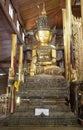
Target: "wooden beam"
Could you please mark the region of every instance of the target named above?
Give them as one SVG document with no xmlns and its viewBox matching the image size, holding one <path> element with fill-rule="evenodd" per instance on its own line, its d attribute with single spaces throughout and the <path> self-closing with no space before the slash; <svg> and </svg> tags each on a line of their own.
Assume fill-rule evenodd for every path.
<svg viewBox="0 0 83 130">
<path fill-rule="evenodd" d="M 3 67 L 1 68 L 5 69 L 10 67 L 10 63 L 12 62 L 8 61 L 6 62 L 0 62 L 0 68 Z"/>
<path fill-rule="evenodd" d="M 8 71 L 2 67 L 0 67 L 0 70 L 5 73 L 8 74 Z"/>
<path fill-rule="evenodd" d="M 9 11 L 9 2 L 11 1 L 7 0 L 5 2 L 7 11 Z"/>
</svg>

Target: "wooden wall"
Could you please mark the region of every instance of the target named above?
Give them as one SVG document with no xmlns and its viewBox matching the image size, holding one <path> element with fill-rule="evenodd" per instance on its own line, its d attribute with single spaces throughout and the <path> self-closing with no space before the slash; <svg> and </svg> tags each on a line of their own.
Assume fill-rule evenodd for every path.
<svg viewBox="0 0 83 130">
<path fill-rule="evenodd" d="M 3 75 L 5 76 L 0 76 L 0 95 L 3 94 L 7 93 L 6 92 L 7 85 L 8 79 L 8 75 Z"/>
</svg>

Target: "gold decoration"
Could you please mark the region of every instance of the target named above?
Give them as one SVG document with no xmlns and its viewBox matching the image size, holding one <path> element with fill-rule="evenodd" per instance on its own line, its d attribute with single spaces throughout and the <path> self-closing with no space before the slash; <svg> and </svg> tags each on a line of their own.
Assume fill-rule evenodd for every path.
<svg viewBox="0 0 83 130">
<path fill-rule="evenodd" d="M 21 81 L 19 80 L 17 81 L 15 81 L 14 86 L 16 90 L 17 93 L 19 90 L 20 85 Z"/>
</svg>

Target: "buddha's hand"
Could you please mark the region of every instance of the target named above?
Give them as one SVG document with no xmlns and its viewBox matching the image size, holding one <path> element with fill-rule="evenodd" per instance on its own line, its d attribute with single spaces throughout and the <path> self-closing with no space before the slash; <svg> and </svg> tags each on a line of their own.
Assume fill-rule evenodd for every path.
<svg viewBox="0 0 83 130">
<path fill-rule="evenodd" d="M 52 60 L 53 65 L 55 62 L 56 64 L 56 59 L 54 57 Z"/>
<path fill-rule="evenodd" d="M 33 70 L 32 72 L 31 70 L 30 75 L 30 76 L 34 76 L 35 75 Z"/>
</svg>

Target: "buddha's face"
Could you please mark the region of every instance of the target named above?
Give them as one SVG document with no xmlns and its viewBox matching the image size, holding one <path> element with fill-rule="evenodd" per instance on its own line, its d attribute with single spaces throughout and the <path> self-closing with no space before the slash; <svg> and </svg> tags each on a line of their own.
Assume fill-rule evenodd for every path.
<svg viewBox="0 0 83 130">
<path fill-rule="evenodd" d="M 38 41 L 40 41 L 42 43 L 46 43 L 50 41 L 52 36 L 51 32 L 47 30 L 42 30 L 38 31 L 38 32 L 36 36 Z"/>
</svg>

